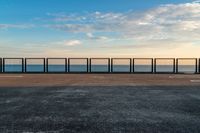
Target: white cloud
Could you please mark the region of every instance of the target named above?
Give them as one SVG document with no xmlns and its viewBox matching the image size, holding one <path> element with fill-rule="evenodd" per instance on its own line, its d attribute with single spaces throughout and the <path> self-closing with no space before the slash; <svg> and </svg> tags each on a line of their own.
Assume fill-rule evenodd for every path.
<svg viewBox="0 0 200 133">
<path fill-rule="evenodd" d="M 74 46 L 82 44 L 83 43 L 79 40 L 71 40 L 67 41 L 63 41 L 63 44 L 66 46 Z"/>
<path fill-rule="evenodd" d="M 114 56 L 123 55 L 131 56 L 134 55 L 154 57 L 167 57 L 171 56 L 180 57 L 199 57 L 200 41 L 200 1 L 198 0 L 190 3 L 176 4 L 171 4 L 163 5 L 144 11 L 137 12 L 133 11 L 121 12 L 123 13 L 115 12 L 109 12 L 105 13 L 101 12 L 69 14 L 63 13 L 55 14 L 49 13 L 47 20 L 42 22 L 47 24 L 44 26 L 50 28 L 67 32 L 71 34 L 79 34 L 86 38 L 81 38 L 81 40 L 65 40 L 53 43 L 50 43 L 44 47 L 40 46 L 41 54 L 54 55 L 65 55 L 67 50 L 71 50 L 70 56 L 74 53 L 78 55 L 87 54 L 87 56 L 92 56 L 96 54 L 104 56 L 111 54 Z M 35 25 L 21 24 L 0 24 L 0 30 L 3 29 L 16 28 L 23 29 L 33 27 Z M 81 45 L 81 48 L 72 47 L 82 44 L 83 42 L 91 46 Z M 52 23 L 47 25 L 48 20 L 55 21 Z M 93 41 L 96 40 L 105 40 L 104 42 L 100 41 Z M 29 53 L 29 49 L 28 51 L 25 53 Z M 46 50 L 47 46 L 49 49 Z"/>
<path fill-rule="evenodd" d="M 87 33 L 86 35 L 90 38 L 93 38 L 95 36 L 91 33 Z"/>
<path fill-rule="evenodd" d="M 195 1 L 190 3 L 174 4 L 161 5 L 155 8 L 144 11 L 137 12 L 133 11 L 123 12 L 124 13 L 109 12 L 105 13 L 101 12 L 86 13 L 78 14 L 66 14 L 58 15 L 54 14 L 54 20 L 56 24 L 47 25 L 47 27 L 53 28 L 57 30 L 65 31 L 69 33 L 78 34 L 82 33 L 88 40 L 87 44 L 94 44 L 91 48 L 97 48 L 100 52 L 108 50 L 109 54 L 112 50 L 116 50 L 116 53 L 123 53 L 131 55 L 133 53 L 139 55 L 147 54 L 150 55 L 166 55 L 166 57 L 172 55 L 176 56 L 180 55 L 195 56 L 197 57 L 199 55 L 200 29 L 200 1 Z M 93 40 L 105 40 L 103 43 L 99 41 L 93 42 Z M 109 35 L 109 38 L 105 36 L 105 35 Z"/>
<path fill-rule="evenodd" d="M 154 40 L 163 40 L 167 39 L 176 40 L 199 40 L 200 36 L 200 3 L 196 2 L 180 4 L 172 4 L 162 5 L 156 8 L 145 11 L 139 12 L 135 12 L 131 11 L 123 13 L 116 13 L 112 12 L 106 13 L 98 12 L 82 14 L 73 14 L 70 19 L 70 15 L 66 15 L 69 19 L 61 23 L 57 23 L 56 25 L 48 25 L 48 27 L 54 28 L 59 30 L 63 30 L 67 32 L 78 33 L 83 33 L 87 34 L 87 33 L 91 34 L 86 36 L 90 38 L 95 38 L 94 35 L 92 37 L 91 33 L 100 32 L 110 32 L 119 33 L 121 36 L 121 38 L 131 38 L 134 40 L 147 40 L 145 41 Z M 105 39 L 103 35 L 102 37 L 98 38 Z M 75 23 L 71 23 L 72 20 Z"/>
<path fill-rule="evenodd" d="M 107 40 L 108 38 L 109 37 L 103 36 L 96 36 L 92 33 L 87 33 L 86 35 L 89 39 L 98 40 Z"/>
<path fill-rule="evenodd" d="M 192 2 L 194 3 L 200 3 L 200 0 L 196 0 L 194 1 Z"/>
<path fill-rule="evenodd" d="M 68 46 L 74 46 L 82 44 L 83 43 L 79 40 L 62 40 L 64 41 L 59 41 L 51 43 L 48 44 L 53 45 L 55 45 L 59 47 Z"/>
</svg>

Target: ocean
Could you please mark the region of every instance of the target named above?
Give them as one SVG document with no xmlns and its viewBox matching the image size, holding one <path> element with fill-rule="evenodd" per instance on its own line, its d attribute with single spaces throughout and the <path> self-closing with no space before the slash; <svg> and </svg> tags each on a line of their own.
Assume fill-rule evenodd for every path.
<svg viewBox="0 0 200 133">
<path fill-rule="evenodd" d="M 151 65 L 135 65 L 134 68 L 135 69 L 129 67 L 131 66 L 127 65 L 113 65 L 113 67 L 112 68 L 107 66 L 108 65 L 91 65 L 91 67 L 86 65 L 70 65 L 70 67 L 63 65 L 49 65 L 47 69 L 47 66 L 43 67 L 45 66 L 37 64 L 35 65 L 27 65 L 26 68 L 26 72 L 85 72 L 89 71 L 87 72 L 111 72 L 111 70 L 114 72 L 133 72 L 133 69 L 135 73 L 136 72 L 152 72 L 152 68 Z M 178 72 L 183 73 L 195 73 L 196 69 L 194 65 L 179 65 L 178 68 Z M 5 65 L 4 70 L 4 72 L 22 72 L 22 65 L 10 64 L 9 65 Z M 172 65 L 157 65 L 156 68 L 156 72 L 173 72 L 173 70 L 174 70 Z M 25 69 L 23 69 L 23 72 L 25 72 Z M 154 68 L 153 71 L 154 73 Z M 3 69 L 2 70 L 3 72 Z M 44 70 L 45 68 L 45 71 Z"/>
</svg>

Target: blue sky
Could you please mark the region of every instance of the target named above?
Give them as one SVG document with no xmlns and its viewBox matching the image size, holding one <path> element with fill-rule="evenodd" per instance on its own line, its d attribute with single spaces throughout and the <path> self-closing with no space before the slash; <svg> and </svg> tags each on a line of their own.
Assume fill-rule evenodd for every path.
<svg viewBox="0 0 200 133">
<path fill-rule="evenodd" d="M 199 56 L 197 49 L 200 48 L 200 24 L 200 5 L 199 1 L 189 0 L 111 0 L 28 0 L 0 0 L 0 52 L 2 57 L 14 57 L 18 56 L 35 57 L 39 56 L 48 57 L 118 57 L 195 57 Z M 192 49 L 193 53 L 189 54 Z"/>
</svg>

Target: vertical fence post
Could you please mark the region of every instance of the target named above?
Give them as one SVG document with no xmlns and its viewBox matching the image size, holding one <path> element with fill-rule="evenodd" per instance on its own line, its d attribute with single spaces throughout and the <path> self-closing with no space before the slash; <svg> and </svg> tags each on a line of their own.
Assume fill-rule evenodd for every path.
<svg viewBox="0 0 200 133">
<path fill-rule="evenodd" d="M 5 66 L 6 68 L 5 63 L 5 59 L 3 57 L 3 72 L 5 72 Z"/>
<path fill-rule="evenodd" d="M 92 60 L 93 59 L 89 58 L 89 71 L 91 74 L 92 70 Z"/>
<path fill-rule="evenodd" d="M 87 57 L 87 74 L 89 71 L 89 59 Z"/>
<path fill-rule="evenodd" d="M 25 74 L 27 71 L 27 58 L 25 58 Z"/>
<path fill-rule="evenodd" d="M 47 57 L 46 62 L 46 71 L 48 74 L 49 70 L 49 59 Z"/>
<path fill-rule="evenodd" d="M 130 66 L 129 73 L 133 72 L 132 71 L 132 61 L 130 57 L 129 59 L 129 68 Z"/>
<path fill-rule="evenodd" d="M 21 63 L 22 67 L 22 74 L 24 71 L 24 58 L 22 58 L 22 65 Z"/>
<path fill-rule="evenodd" d="M 70 58 L 68 58 L 68 72 L 70 72 Z"/>
<path fill-rule="evenodd" d="M 179 73 L 178 70 L 179 65 L 178 67 L 179 64 L 178 61 L 179 61 L 178 57 L 176 60 L 176 73 Z"/>
<path fill-rule="evenodd" d="M 198 60 L 199 59 L 195 58 L 195 74 L 199 73 L 198 72 Z"/>
<path fill-rule="evenodd" d="M 108 60 L 108 73 L 110 73 L 111 69 L 110 71 L 111 66 L 109 65 L 111 65 L 110 58 Z"/>
<path fill-rule="evenodd" d="M 113 58 L 111 58 L 111 73 L 113 73 Z"/>
<path fill-rule="evenodd" d="M 173 72 L 175 75 L 176 71 L 176 59 L 174 57 L 173 62 Z"/>
<path fill-rule="evenodd" d="M 68 71 L 68 65 L 67 67 L 68 63 L 67 58 L 65 58 L 65 73 L 69 72 Z"/>
<path fill-rule="evenodd" d="M 154 72 L 154 59 L 152 57 L 151 61 L 151 65 L 152 69 L 151 68 L 153 74 Z"/>
<path fill-rule="evenodd" d="M 158 73 L 156 72 L 157 70 L 157 59 L 155 57 L 154 62 L 154 73 Z"/>
<path fill-rule="evenodd" d="M 44 73 L 46 72 L 46 58 L 44 58 L 43 61 Z"/>
<path fill-rule="evenodd" d="M 132 67 L 133 71 L 134 74 L 135 70 L 135 59 L 133 58 L 132 60 L 134 61 L 132 62 L 133 66 L 132 65 L 133 69 Z"/>
<path fill-rule="evenodd" d="M 132 59 L 130 57 L 130 74 L 132 71 Z"/>
</svg>

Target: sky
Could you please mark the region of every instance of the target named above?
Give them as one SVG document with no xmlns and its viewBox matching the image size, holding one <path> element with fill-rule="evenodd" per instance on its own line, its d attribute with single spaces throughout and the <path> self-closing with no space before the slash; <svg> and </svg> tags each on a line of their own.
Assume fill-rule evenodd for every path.
<svg viewBox="0 0 200 133">
<path fill-rule="evenodd" d="M 127 57 L 146 58 L 168 58 L 193 57 L 200 58 L 200 1 L 188 0 L 103 0 L 0 0 L 0 57 L 100 57 L 118 57 L 123 58 Z"/>
</svg>

